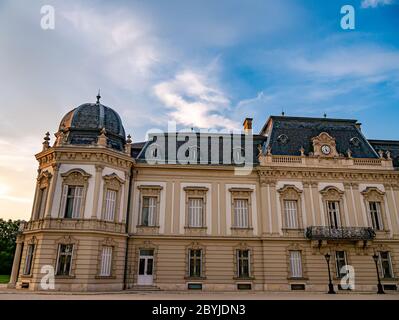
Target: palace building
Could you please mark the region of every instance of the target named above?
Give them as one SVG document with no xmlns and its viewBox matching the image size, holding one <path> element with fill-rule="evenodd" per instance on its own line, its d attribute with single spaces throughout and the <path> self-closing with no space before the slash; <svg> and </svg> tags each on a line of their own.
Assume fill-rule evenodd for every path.
<svg viewBox="0 0 399 320">
<path fill-rule="evenodd" d="M 67 113 L 62 119 L 53 142 L 46 133 L 42 150 L 37 154 L 38 172 L 34 202 L 30 220 L 21 225 L 9 287 L 27 290 L 46 290 L 42 280 L 54 273 L 55 290 L 68 291 L 169 290 L 237 291 L 286 291 L 297 290 L 325 292 L 329 289 L 329 265 L 331 282 L 335 291 L 344 291 L 341 280 L 347 276 L 345 265 L 349 266 L 354 283 L 353 292 L 376 292 L 379 276 L 383 290 L 397 290 L 399 270 L 399 141 L 368 140 L 361 131 L 361 125 L 357 120 L 279 116 L 271 116 L 257 135 L 252 132 L 252 118 L 245 119 L 242 133 L 213 133 L 208 135 L 193 131 L 184 133 L 154 133 L 144 142 L 133 143 L 131 137 L 126 135 L 121 119 L 114 110 L 101 104 L 99 95 L 96 103 L 85 103 Z"/>
</svg>

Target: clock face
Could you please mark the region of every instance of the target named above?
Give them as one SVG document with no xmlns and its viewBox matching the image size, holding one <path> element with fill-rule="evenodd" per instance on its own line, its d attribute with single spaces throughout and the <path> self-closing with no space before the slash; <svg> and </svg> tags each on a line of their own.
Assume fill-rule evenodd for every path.
<svg viewBox="0 0 399 320">
<path fill-rule="evenodd" d="M 326 155 L 328 155 L 331 151 L 331 150 L 330 146 L 326 145 L 323 145 L 321 148 L 322 153 Z"/>
</svg>

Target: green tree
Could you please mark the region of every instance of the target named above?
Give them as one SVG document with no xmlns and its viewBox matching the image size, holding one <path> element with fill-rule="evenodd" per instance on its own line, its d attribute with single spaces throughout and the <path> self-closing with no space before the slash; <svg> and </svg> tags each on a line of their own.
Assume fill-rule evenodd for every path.
<svg viewBox="0 0 399 320">
<path fill-rule="evenodd" d="M 0 274 L 10 274 L 11 272 L 13 260 L 15 249 L 15 243 L 18 231 L 20 220 L 15 221 L 9 220 L 7 221 L 0 218 Z"/>
</svg>

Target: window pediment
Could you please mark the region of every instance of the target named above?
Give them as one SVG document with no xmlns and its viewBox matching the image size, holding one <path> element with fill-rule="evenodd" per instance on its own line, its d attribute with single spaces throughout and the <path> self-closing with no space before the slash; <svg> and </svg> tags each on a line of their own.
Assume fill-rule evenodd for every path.
<svg viewBox="0 0 399 320">
<path fill-rule="evenodd" d="M 328 186 L 321 190 L 320 192 L 325 200 L 335 200 L 339 201 L 343 196 L 344 192 L 338 189 L 337 187 L 333 186 Z"/>
<path fill-rule="evenodd" d="M 71 185 L 75 185 L 86 184 L 88 179 L 92 176 L 90 174 L 79 168 L 75 168 L 61 174 L 61 176 L 63 179 L 65 184 Z"/>
<path fill-rule="evenodd" d="M 103 176 L 104 181 L 107 187 L 111 189 L 118 190 L 120 189 L 121 185 L 123 185 L 125 181 L 118 176 L 117 174 L 113 173 L 108 175 Z"/>
<path fill-rule="evenodd" d="M 375 187 L 368 187 L 363 191 L 361 193 L 367 201 L 383 201 L 383 198 L 385 194 L 386 193 L 382 191 Z"/>
<path fill-rule="evenodd" d="M 37 179 L 38 183 L 40 188 L 43 188 L 48 186 L 52 177 L 52 174 L 48 171 L 43 171 L 39 176 Z"/>
<path fill-rule="evenodd" d="M 299 199 L 302 192 L 303 191 L 293 185 L 285 185 L 277 191 L 279 192 L 279 193 L 282 198 L 286 200 L 297 200 Z"/>
</svg>

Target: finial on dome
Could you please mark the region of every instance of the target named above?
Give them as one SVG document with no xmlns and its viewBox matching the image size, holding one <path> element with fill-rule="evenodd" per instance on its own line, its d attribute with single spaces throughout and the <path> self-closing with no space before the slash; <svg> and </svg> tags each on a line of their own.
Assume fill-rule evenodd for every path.
<svg viewBox="0 0 399 320">
<path fill-rule="evenodd" d="M 96 103 L 99 104 L 100 104 L 101 95 L 100 94 L 100 90 L 99 88 L 98 93 L 96 97 L 97 99 Z"/>
</svg>

